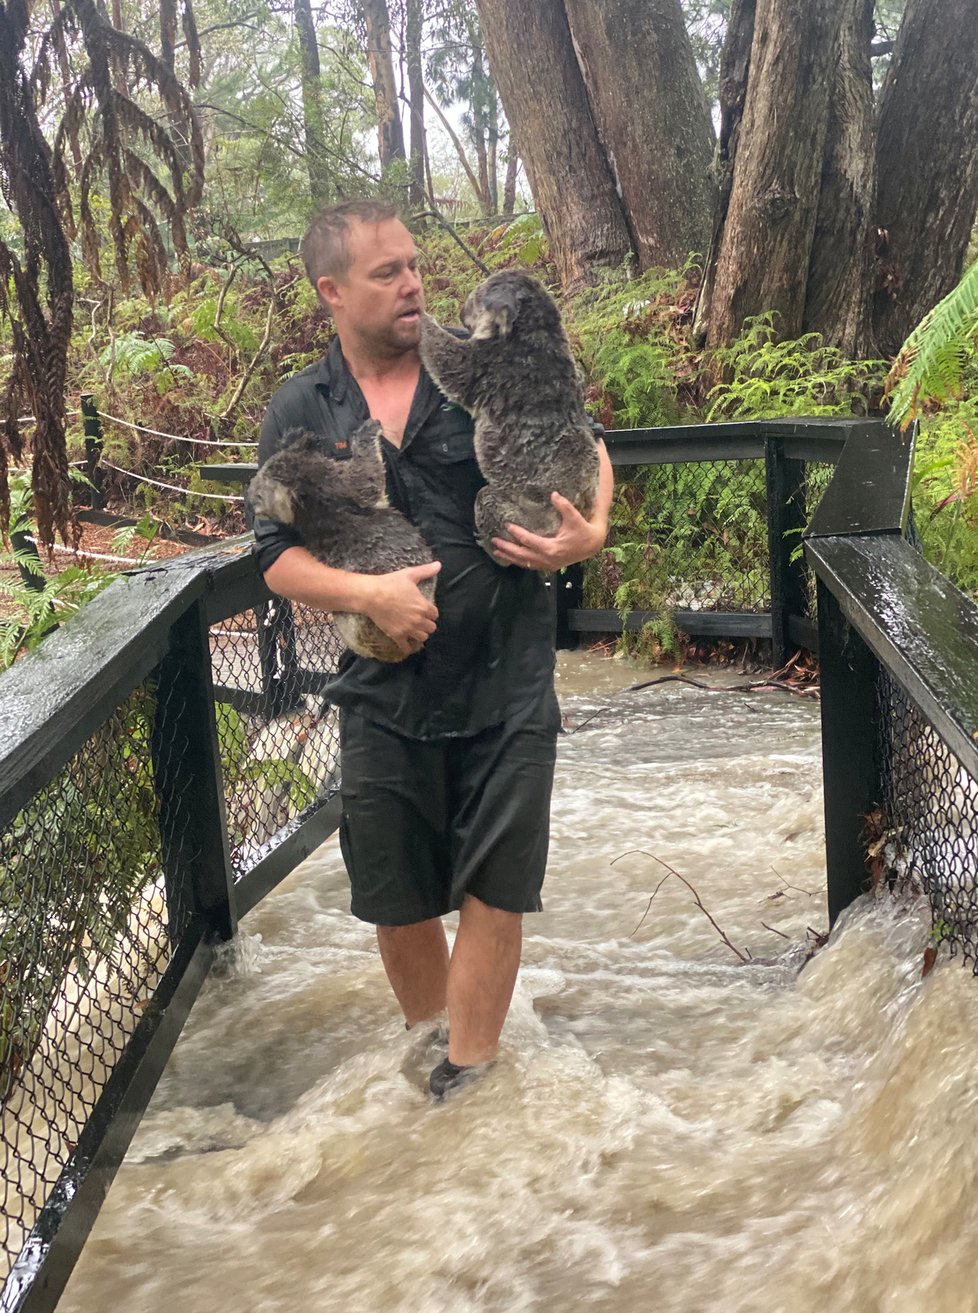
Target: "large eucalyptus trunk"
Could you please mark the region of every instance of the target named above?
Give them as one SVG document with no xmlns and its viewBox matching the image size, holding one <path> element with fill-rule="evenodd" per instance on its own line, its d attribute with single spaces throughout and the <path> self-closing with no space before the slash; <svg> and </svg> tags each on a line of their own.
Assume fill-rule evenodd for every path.
<svg viewBox="0 0 978 1313">
<path fill-rule="evenodd" d="M 390 19 L 386 0 L 361 0 L 367 39 L 367 60 L 373 86 L 378 135 L 378 148 L 382 173 L 395 160 L 406 160 L 403 130 L 398 110 L 397 87 L 390 38 Z"/>
<path fill-rule="evenodd" d="M 909 0 L 882 94 L 877 147 L 877 189 L 875 215 L 881 251 L 881 267 L 874 307 L 874 329 L 881 349 L 894 353 L 916 322 L 959 282 L 978 205 L 978 20 L 974 0 Z"/>
<path fill-rule="evenodd" d="M 318 44 L 310 0 L 294 0 L 294 16 L 299 40 L 301 59 L 301 84 L 305 155 L 312 201 L 317 207 L 325 204 L 329 195 L 329 181 L 326 166 L 326 159 L 321 71 Z"/>
<path fill-rule="evenodd" d="M 413 206 L 420 207 L 424 203 L 427 152 L 424 108 L 424 87 L 422 63 L 422 37 L 423 27 L 422 0 L 407 0 L 406 17 L 406 56 L 410 118 L 410 183 L 409 200 Z"/>
<path fill-rule="evenodd" d="M 874 109 L 870 50 L 874 31 L 874 0 L 844 0 L 840 59 L 836 70 L 827 131 L 815 229 L 809 263 L 802 329 L 820 332 L 824 339 L 850 356 L 863 356 L 870 351 L 870 308 L 875 244 L 872 231 L 874 181 Z"/>
<path fill-rule="evenodd" d="M 709 345 L 724 343 L 738 335 L 746 317 L 773 310 L 781 336 L 798 336 L 804 322 L 808 266 L 814 242 L 831 102 L 840 52 L 842 5 L 814 5 L 805 0 L 757 0 L 743 117 L 739 125 L 729 201 L 713 267 L 706 272 L 710 310 L 705 339 Z"/>
<path fill-rule="evenodd" d="M 733 0 L 720 61 L 719 80 L 720 127 L 715 151 L 714 174 L 718 189 L 713 221 L 694 318 L 693 333 L 695 342 L 702 343 L 705 339 L 711 313 L 715 272 L 733 185 L 734 166 L 746 98 L 754 29 L 756 0 Z"/>
<path fill-rule="evenodd" d="M 593 280 L 599 268 L 620 265 L 634 250 L 613 175 L 597 133 L 574 48 L 562 0 L 538 0 L 520 7 L 507 0 L 476 0 L 490 64 L 519 153 L 525 165 L 536 204 L 548 234 L 553 257 L 565 288 L 575 288 Z"/>
<path fill-rule="evenodd" d="M 598 132 L 620 193 L 641 267 L 682 265 L 692 251 L 704 255 L 709 238 L 716 188 L 710 171 L 714 136 L 708 107 L 678 0 L 564 0 L 570 29 Z"/>
</svg>

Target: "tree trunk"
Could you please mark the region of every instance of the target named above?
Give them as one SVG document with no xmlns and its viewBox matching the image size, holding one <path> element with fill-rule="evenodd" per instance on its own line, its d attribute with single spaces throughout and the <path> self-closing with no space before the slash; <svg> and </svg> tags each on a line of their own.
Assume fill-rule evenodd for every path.
<svg viewBox="0 0 978 1313">
<path fill-rule="evenodd" d="M 714 158 L 714 178 L 719 186 L 713 224 L 694 316 L 693 335 L 695 343 L 702 345 L 705 340 L 710 317 L 717 260 L 732 189 L 734 165 L 746 98 L 755 20 L 756 0 L 733 0 L 720 61 L 719 77 L 720 127 Z"/>
<path fill-rule="evenodd" d="M 709 111 L 678 0 L 565 0 L 571 33 L 600 138 L 614 174 L 641 267 L 683 265 L 691 252 L 705 253 L 715 201 L 711 164 L 714 138 Z"/>
<path fill-rule="evenodd" d="M 424 205 L 426 143 L 424 105 L 424 87 L 422 63 L 422 33 L 423 29 L 422 0 L 407 0 L 406 21 L 406 50 L 409 104 L 410 108 L 410 182 L 409 201 L 412 206 L 419 208 Z"/>
<path fill-rule="evenodd" d="M 320 60 L 317 37 L 311 7 L 311 0 L 294 0 L 294 16 L 299 40 L 301 59 L 301 84 L 306 163 L 312 201 L 317 208 L 325 204 L 329 196 L 329 182 L 327 174 Z"/>
<path fill-rule="evenodd" d="M 486 139 L 481 127 L 477 125 L 474 135 L 475 141 L 478 177 L 479 181 L 479 201 L 481 211 L 484 217 L 489 217 L 492 211 L 490 207 L 488 181 L 488 160 Z"/>
<path fill-rule="evenodd" d="M 519 164 L 519 159 L 514 145 L 511 139 L 508 148 L 506 170 L 504 181 L 502 216 L 508 218 L 512 217 L 515 210 L 516 187 Z"/>
<path fill-rule="evenodd" d="M 840 59 L 841 5 L 812 5 L 806 0 L 758 0 L 744 112 L 734 164 L 730 200 L 716 261 L 706 339 L 709 346 L 729 341 L 740 333 L 745 317 L 773 310 L 781 337 L 799 335 L 804 319 L 808 264 L 813 244 L 834 74 Z"/>
<path fill-rule="evenodd" d="M 562 0 L 538 0 L 520 7 L 507 0 L 476 0 L 490 65 L 550 243 L 552 255 L 565 288 L 576 288 L 594 280 L 598 268 L 619 265 L 633 250 L 623 208 L 591 115 Z"/>
<path fill-rule="evenodd" d="M 845 0 L 839 63 L 831 102 L 816 223 L 809 264 L 803 330 L 820 332 L 824 339 L 851 357 L 868 355 L 870 350 L 870 308 L 874 243 L 871 228 L 874 182 L 874 108 L 870 49 L 874 32 L 874 0 Z"/>
<path fill-rule="evenodd" d="M 879 348 L 893 355 L 916 323 L 959 281 L 978 204 L 978 21 L 973 0 L 909 0 L 882 93 L 877 150 L 877 185 L 875 220 L 885 261 L 874 300 L 874 326 Z"/>
<path fill-rule="evenodd" d="M 386 0 L 361 0 L 366 29 L 368 66 L 373 85 L 378 129 L 378 146 L 382 174 L 393 161 L 406 159 L 403 131 L 398 110 L 397 87 L 390 41 L 390 21 Z"/>
</svg>

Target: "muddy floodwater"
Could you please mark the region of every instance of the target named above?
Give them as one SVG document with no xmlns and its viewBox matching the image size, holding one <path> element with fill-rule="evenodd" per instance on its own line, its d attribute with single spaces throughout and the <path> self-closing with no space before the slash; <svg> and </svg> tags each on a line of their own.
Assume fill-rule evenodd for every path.
<svg viewBox="0 0 978 1313">
<path fill-rule="evenodd" d="M 403 1030 L 368 929 L 349 918 L 345 872 L 332 840 L 246 918 L 235 964 L 206 984 L 59 1308 L 67 1313 L 561 1313 L 970 1313 L 978 1308 L 978 981 L 953 961 L 920 978 L 930 922 L 920 907 L 861 903 L 803 970 L 809 936 L 826 928 L 818 706 L 788 695 L 704 691 L 673 682 L 638 692 L 620 691 L 642 675 L 618 663 L 564 653 L 557 680 L 568 733 L 561 740 L 545 913 L 528 919 L 524 963 L 498 1063 L 485 1079 L 438 1108 L 422 1092 L 427 1071 L 442 1056 Z M 665 871 L 663 860 L 684 876 L 743 962 L 721 938 L 685 884 Z M 715 689 L 742 677 L 708 675 Z"/>
</svg>

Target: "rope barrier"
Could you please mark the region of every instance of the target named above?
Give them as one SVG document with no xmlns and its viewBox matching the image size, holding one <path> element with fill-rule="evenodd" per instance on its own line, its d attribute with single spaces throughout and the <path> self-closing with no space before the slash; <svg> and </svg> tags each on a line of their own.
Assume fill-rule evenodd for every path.
<svg viewBox="0 0 978 1313">
<path fill-rule="evenodd" d="M 224 448 L 233 447 L 255 447 L 259 444 L 254 441 L 230 441 L 224 442 L 173 434 L 139 425 L 112 415 L 100 410 L 100 417 L 112 422 L 139 432 L 181 442 Z"/>
<path fill-rule="evenodd" d="M 146 477 L 124 469 L 113 464 L 103 458 L 100 463 L 104 467 L 111 469 L 134 480 L 167 490 L 176 492 L 189 496 L 243 503 L 245 498 L 241 496 L 229 494 L 214 494 L 193 490 Z"/>
<path fill-rule="evenodd" d="M 37 423 L 36 418 L 32 415 L 17 417 L 15 422 L 20 425 L 34 425 Z M 66 418 L 75 418 L 81 415 L 81 411 L 77 410 L 65 412 Z"/>
<path fill-rule="evenodd" d="M 56 553 L 87 559 L 102 561 L 134 566 L 138 566 L 147 563 L 137 559 L 79 549 L 75 549 L 52 543 L 48 548 L 43 549 Z M 39 550 L 42 549 L 33 536 L 28 535 L 28 541 Z"/>
</svg>

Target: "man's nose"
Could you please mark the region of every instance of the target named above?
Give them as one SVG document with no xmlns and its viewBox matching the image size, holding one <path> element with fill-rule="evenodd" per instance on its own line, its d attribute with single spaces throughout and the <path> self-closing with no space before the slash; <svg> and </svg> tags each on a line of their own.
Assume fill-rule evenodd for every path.
<svg viewBox="0 0 978 1313">
<path fill-rule="evenodd" d="M 416 294 L 420 291 L 422 284 L 421 276 L 417 269 L 405 268 L 402 277 L 401 289 L 403 295 L 412 295 Z"/>
</svg>

